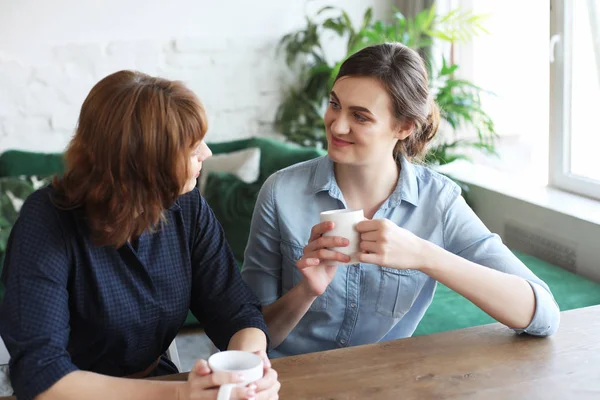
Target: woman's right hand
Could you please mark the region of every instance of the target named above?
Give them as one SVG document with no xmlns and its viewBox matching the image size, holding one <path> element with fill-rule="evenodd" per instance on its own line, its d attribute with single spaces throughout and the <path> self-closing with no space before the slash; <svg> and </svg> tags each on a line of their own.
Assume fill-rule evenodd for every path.
<svg viewBox="0 0 600 400">
<path fill-rule="evenodd" d="M 235 384 L 244 380 L 232 373 L 220 372 L 213 373 L 205 360 L 198 360 L 188 375 L 188 380 L 181 386 L 176 400 L 213 400 L 217 399 L 218 390 L 221 385 L 230 383 Z M 246 387 L 237 387 L 232 390 L 230 400 L 240 400 L 256 398 L 256 385 L 252 384 Z"/>
<path fill-rule="evenodd" d="M 308 244 L 303 248 L 303 256 L 297 261 L 296 265 L 300 270 L 304 277 L 302 283 L 311 295 L 318 296 L 322 295 L 335 276 L 338 267 L 333 262 L 350 262 L 350 256 L 330 249 L 334 247 L 344 247 L 349 245 L 348 239 L 335 236 L 323 236 L 323 234 L 333 229 L 335 224 L 331 221 L 326 221 L 313 226 Z"/>
</svg>

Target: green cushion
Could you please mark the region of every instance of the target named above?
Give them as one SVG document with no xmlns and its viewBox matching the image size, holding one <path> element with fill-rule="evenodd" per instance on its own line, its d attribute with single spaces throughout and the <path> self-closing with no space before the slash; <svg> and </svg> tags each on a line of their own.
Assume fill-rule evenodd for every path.
<svg viewBox="0 0 600 400">
<path fill-rule="evenodd" d="M 442 284 L 438 285 L 433 301 L 416 330 L 414 336 L 423 335 L 481 325 L 496 321 L 466 299 Z M 557 303 L 562 311 L 600 304 L 600 284 L 597 283 L 531 256 L 520 253 L 514 252 L 517 257 L 541 279 L 549 285 Z"/>
<path fill-rule="evenodd" d="M 250 225 L 255 202 L 262 183 L 246 184 L 232 174 L 218 173 L 211 173 L 208 178 L 206 185 L 204 197 L 212 209 L 223 228 L 227 239 L 237 260 L 243 260 L 245 248 L 248 238 L 250 230 Z"/>
<path fill-rule="evenodd" d="M 47 176 L 57 174 L 62 174 L 64 171 L 64 163 L 63 154 L 59 153 L 41 153 L 13 150 L 8 150 L 0 155 L 0 177 L 5 176 L 18 176 L 22 175 L 29 176 L 35 175 L 40 176 Z"/>
</svg>

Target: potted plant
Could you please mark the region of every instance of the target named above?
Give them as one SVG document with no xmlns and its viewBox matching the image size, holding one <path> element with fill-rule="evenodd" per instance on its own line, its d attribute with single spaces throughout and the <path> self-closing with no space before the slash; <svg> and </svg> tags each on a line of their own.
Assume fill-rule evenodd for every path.
<svg viewBox="0 0 600 400">
<path fill-rule="evenodd" d="M 281 39 L 279 48 L 285 53 L 286 62 L 291 69 L 298 69 L 298 84 L 287 91 L 277 111 L 275 121 L 276 129 L 290 141 L 305 146 L 327 147 L 323 118 L 333 81 L 342 63 L 348 56 L 369 45 L 393 41 L 400 42 L 420 52 L 429 68 L 431 90 L 440 108 L 445 127 L 430 147 L 426 160 L 427 164 L 442 165 L 458 159 L 468 159 L 470 149 L 476 149 L 495 154 L 494 140 L 497 135 L 491 117 L 482 109 L 481 94 L 485 91 L 469 81 L 455 77 L 458 65 L 447 61 L 443 55 L 438 62 L 431 55 L 431 48 L 435 40 L 452 45 L 459 42 L 465 42 L 481 32 L 486 32 L 481 23 L 484 17 L 468 11 L 454 10 L 439 16 L 434 6 L 409 19 L 396 10 L 390 22 L 373 20 L 372 9 L 367 9 L 360 26 L 356 30 L 345 10 L 333 7 L 325 7 L 318 12 L 315 18 L 306 17 L 306 27 L 288 34 Z M 332 32 L 346 40 L 345 57 L 341 60 L 328 61 L 322 41 Z M 456 134 L 457 129 L 467 129 L 477 133 L 468 139 L 460 139 Z"/>
</svg>

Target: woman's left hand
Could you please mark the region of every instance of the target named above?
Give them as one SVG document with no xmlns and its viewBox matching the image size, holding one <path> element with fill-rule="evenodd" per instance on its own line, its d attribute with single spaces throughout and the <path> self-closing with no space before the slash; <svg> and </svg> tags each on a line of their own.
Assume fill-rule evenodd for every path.
<svg viewBox="0 0 600 400">
<path fill-rule="evenodd" d="M 264 373 L 263 378 L 253 383 L 256 385 L 256 400 L 276 400 L 279 398 L 278 393 L 280 389 L 281 385 L 279 381 L 277 372 L 271 368 L 271 363 L 265 351 L 263 350 L 254 353 L 262 357 L 264 368 Z"/>
<path fill-rule="evenodd" d="M 385 267 L 403 270 L 406 269 L 421 269 L 425 263 L 425 258 L 426 242 L 409 231 L 398 226 L 389 220 L 385 219 L 375 219 L 362 221 L 356 225 L 356 229 L 361 235 L 360 248 L 363 253 L 360 253 L 358 257 L 360 262 L 373 264 Z"/>
</svg>

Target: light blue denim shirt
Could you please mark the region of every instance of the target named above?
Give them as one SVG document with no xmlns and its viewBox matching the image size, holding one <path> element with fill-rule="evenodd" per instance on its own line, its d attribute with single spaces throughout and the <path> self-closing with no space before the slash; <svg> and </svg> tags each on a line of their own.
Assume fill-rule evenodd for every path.
<svg viewBox="0 0 600 400">
<path fill-rule="evenodd" d="M 372 343 L 411 336 L 432 301 L 437 282 L 422 272 L 415 270 L 399 270 L 361 263 L 338 268 L 336 275 L 324 294 L 316 299 L 308 311 L 280 346 L 270 352 L 271 357 L 278 357 Z M 529 282 L 535 293 L 536 303 L 535 315 L 529 327 L 516 332 L 542 336 L 551 334 L 557 330 L 559 323 L 559 310 L 547 285 L 533 274 L 502 242 L 498 236 L 490 232 L 465 202 L 457 185 L 447 178 L 425 167 L 414 165 L 403 159 L 399 179 L 395 190 L 374 215 L 374 219 L 385 218 L 423 238 L 453 253 L 484 266 L 522 277 Z M 309 239 L 311 228 L 318 223 L 320 211 L 346 208 L 346 203 L 335 179 L 332 161 L 326 156 L 281 170 L 269 177 L 260 192 L 254 213 L 242 272 L 242 276 L 265 306 L 274 302 L 302 280 L 302 275 L 295 265 Z"/>
</svg>

